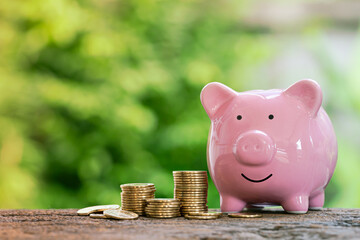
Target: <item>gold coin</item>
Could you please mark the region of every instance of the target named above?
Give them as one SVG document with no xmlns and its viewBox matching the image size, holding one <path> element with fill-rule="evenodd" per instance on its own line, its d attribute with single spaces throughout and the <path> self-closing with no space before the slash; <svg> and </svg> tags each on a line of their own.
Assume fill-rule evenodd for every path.
<svg viewBox="0 0 360 240">
<path fill-rule="evenodd" d="M 150 199 L 154 198 L 154 196 L 138 196 L 134 197 L 136 196 L 133 197 L 121 195 L 121 199 L 135 200 L 139 200 Z"/>
<path fill-rule="evenodd" d="M 156 189 L 155 188 L 151 188 L 149 189 L 122 189 L 122 193 L 138 194 L 143 194 L 152 193 L 156 192 Z"/>
<path fill-rule="evenodd" d="M 229 213 L 228 216 L 234 218 L 259 218 L 263 216 L 260 214 L 244 213 Z"/>
<path fill-rule="evenodd" d="M 152 211 L 146 210 L 146 212 L 145 210 L 146 214 L 180 214 L 180 211 Z"/>
<path fill-rule="evenodd" d="M 145 207 L 151 208 L 162 209 L 166 209 L 170 208 L 171 209 L 176 208 L 174 209 L 179 208 L 181 207 L 180 203 L 179 205 L 162 205 L 156 206 L 158 205 L 150 205 L 152 204 L 148 205 Z"/>
<path fill-rule="evenodd" d="M 204 209 L 208 207 L 204 204 L 205 205 L 193 206 L 189 207 L 187 206 L 181 207 L 181 210 L 185 210 L 198 209 Z"/>
<path fill-rule="evenodd" d="M 173 175 L 173 179 L 176 180 L 180 181 L 185 180 L 193 179 L 196 180 L 208 180 L 208 176 L 204 174 L 205 175 Z"/>
<path fill-rule="evenodd" d="M 187 201 L 194 202 L 205 202 L 207 201 L 207 197 L 179 197 L 179 200 L 180 198 L 182 202 L 189 202 Z"/>
<path fill-rule="evenodd" d="M 150 206 L 146 206 L 147 209 L 170 209 L 168 210 L 180 209 L 180 206 L 176 206 L 172 207 L 174 206 L 168 207 L 162 207 Z"/>
<path fill-rule="evenodd" d="M 183 196 L 179 197 L 180 198 L 182 202 L 205 202 L 207 201 L 207 197 L 199 197 L 201 196 L 194 197 L 196 196 L 192 197 Z"/>
<path fill-rule="evenodd" d="M 182 196 L 190 198 L 195 197 L 195 198 L 198 197 L 206 197 L 208 196 L 207 193 L 203 193 L 187 192 L 176 192 L 174 193 L 176 196 L 177 199 L 180 195 L 180 197 Z"/>
<path fill-rule="evenodd" d="M 140 186 L 136 187 L 127 186 L 123 186 L 120 188 L 124 191 L 151 191 L 156 190 L 156 187 L 155 186 L 143 187 L 138 187 Z"/>
<path fill-rule="evenodd" d="M 207 209 L 207 206 L 205 205 L 201 205 L 203 206 L 189 207 L 181 207 L 181 210 L 188 210 L 203 209 Z"/>
<path fill-rule="evenodd" d="M 199 185 L 199 184 L 208 186 L 209 183 L 206 181 L 183 181 L 179 182 L 175 182 L 174 184 L 175 186 L 190 185 Z"/>
<path fill-rule="evenodd" d="M 173 216 L 180 215 L 180 212 L 176 212 L 168 213 L 164 212 L 166 213 L 158 213 L 150 212 L 146 212 L 147 215 L 156 216 Z"/>
<path fill-rule="evenodd" d="M 182 188 L 176 187 L 175 186 L 174 191 L 183 192 L 187 192 L 202 193 L 207 193 L 208 189 L 209 188 L 194 188 L 196 187 Z"/>
<path fill-rule="evenodd" d="M 146 198 L 141 197 L 137 198 L 132 198 L 122 197 L 121 200 L 128 201 L 134 201 L 143 202 L 147 202 L 144 200 L 148 199 L 152 199 L 153 198 L 148 198 L 144 197 Z"/>
<path fill-rule="evenodd" d="M 179 217 L 182 215 L 170 216 L 153 216 L 147 215 L 147 217 L 154 218 L 162 218 L 160 219 L 173 218 Z"/>
<path fill-rule="evenodd" d="M 152 191 L 140 191 L 142 192 L 138 191 L 122 191 L 121 194 L 126 195 L 154 195 L 156 191 L 154 190 L 150 190 Z"/>
<path fill-rule="evenodd" d="M 176 183 L 191 182 L 195 181 L 196 182 L 208 182 L 208 177 L 206 176 L 188 176 L 190 177 L 183 176 L 179 177 L 181 176 L 175 176 L 173 177 L 174 183 Z"/>
<path fill-rule="evenodd" d="M 179 206 L 181 205 L 181 201 L 179 199 L 179 202 L 172 202 L 174 203 L 168 202 L 169 203 L 163 202 L 158 203 L 154 202 L 147 202 L 147 205 L 150 206 L 154 206 L 158 207 L 165 206 Z"/>
<path fill-rule="evenodd" d="M 197 215 L 197 216 L 186 214 L 183 216 L 188 219 L 204 220 L 213 220 L 218 218 L 220 216 L 203 216 Z"/>
<path fill-rule="evenodd" d="M 180 213 L 174 214 L 150 214 L 146 213 L 146 216 L 155 217 L 180 217 L 181 215 Z"/>
<path fill-rule="evenodd" d="M 129 183 L 125 184 L 121 184 L 120 187 L 123 188 L 141 188 L 152 187 L 156 186 L 152 183 Z"/>
<path fill-rule="evenodd" d="M 121 193 L 121 194 L 132 195 L 150 195 L 155 194 L 156 190 L 139 191 L 124 191 L 124 189 Z"/>
<path fill-rule="evenodd" d="M 174 193 L 178 194 L 193 195 L 207 195 L 208 193 L 208 189 L 199 189 L 191 188 L 187 189 L 175 188 L 174 191 Z"/>
<path fill-rule="evenodd" d="M 185 177 L 181 176 L 183 177 L 178 177 L 174 176 L 173 179 L 175 184 L 178 184 L 190 182 L 208 182 L 208 177 L 206 176 L 199 176 Z"/>
<path fill-rule="evenodd" d="M 159 208 L 147 207 L 144 209 L 151 211 L 179 211 L 180 209 L 180 207 L 174 208 Z"/>
<path fill-rule="evenodd" d="M 208 186 L 175 186 L 174 190 L 183 191 L 189 191 L 200 192 L 198 191 L 203 192 L 207 192 L 208 188 Z"/>
<path fill-rule="evenodd" d="M 89 218 L 103 219 L 107 218 L 104 214 L 100 213 L 93 213 L 89 215 L 91 217 Z"/>
<path fill-rule="evenodd" d="M 197 175 L 199 176 L 193 175 L 188 176 L 182 175 L 183 176 L 179 175 L 173 175 L 173 179 L 175 180 L 179 180 L 180 182 L 183 181 L 188 180 L 193 181 L 191 180 L 202 181 L 200 180 L 208 181 L 208 179 L 209 179 L 207 175 Z"/>
<path fill-rule="evenodd" d="M 185 192 L 181 193 L 177 192 L 175 194 L 178 199 L 178 197 L 185 198 L 206 198 L 208 195 L 205 193 L 201 193 Z"/>
<path fill-rule="evenodd" d="M 199 210 L 185 210 L 179 211 L 183 214 L 187 214 L 197 212 L 206 212 L 209 210 L 207 209 L 201 209 Z"/>
<path fill-rule="evenodd" d="M 206 198 L 181 198 L 182 202 L 182 205 L 184 205 L 184 203 L 206 203 L 208 202 Z"/>
<path fill-rule="evenodd" d="M 173 174 L 179 174 L 177 173 L 182 174 L 202 174 L 207 173 L 207 171 L 201 170 L 193 170 L 187 171 L 189 170 L 185 170 L 183 171 L 173 171 Z"/>
<path fill-rule="evenodd" d="M 206 182 L 190 182 L 188 183 L 183 182 L 179 183 L 175 183 L 174 186 L 175 187 L 190 186 L 194 186 L 199 185 L 208 186 L 208 183 Z"/>
<path fill-rule="evenodd" d="M 121 200 L 130 201 L 140 201 L 145 202 L 146 199 L 153 199 L 149 197 L 150 198 L 139 197 L 135 197 L 129 198 L 131 197 L 126 197 L 122 196 L 121 199 Z"/>
<path fill-rule="evenodd" d="M 143 197 L 147 197 L 152 198 L 156 195 L 154 193 L 144 194 L 135 194 L 121 193 L 120 196 L 122 196 L 130 198 Z"/>
<path fill-rule="evenodd" d="M 122 204 L 126 203 L 124 204 L 133 205 L 146 205 L 146 202 L 144 201 L 127 200 L 123 200 L 122 198 L 121 202 Z"/>
<path fill-rule="evenodd" d="M 157 206 L 177 206 L 181 205 L 181 201 L 179 199 L 179 202 L 147 202 L 148 205 Z"/>
<path fill-rule="evenodd" d="M 121 206 L 114 204 L 116 205 L 100 205 L 88 207 L 80 209 L 77 212 L 78 215 L 88 215 L 92 213 L 101 212 L 108 209 L 119 209 L 120 207 Z"/>
<path fill-rule="evenodd" d="M 203 203 L 199 204 L 186 204 L 185 206 L 185 204 L 180 207 L 184 209 L 187 208 L 198 207 L 202 207 L 206 206 L 206 203 Z"/>
<path fill-rule="evenodd" d="M 207 206 L 207 203 L 203 202 L 204 203 L 192 203 L 188 202 L 187 204 L 185 201 L 181 207 L 184 208 L 189 208 L 201 206 Z M 192 206 L 193 205 L 195 206 Z"/>
<path fill-rule="evenodd" d="M 139 215 L 133 212 L 122 210 L 116 209 L 118 210 L 109 209 L 111 210 L 106 210 L 104 211 L 104 215 L 109 218 L 125 220 L 130 220 L 137 219 Z"/>
<path fill-rule="evenodd" d="M 128 202 L 133 202 L 146 203 L 146 200 L 149 198 L 122 198 L 121 201 Z"/>
<path fill-rule="evenodd" d="M 146 199 L 153 199 L 151 198 L 145 198 L 141 197 L 133 198 L 126 197 L 122 197 L 121 200 L 128 201 L 138 201 L 145 202 Z"/>
<path fill-rule="evenodd" d="M 176 174 L 174 175 L 173 173 L 173 179 L 178 180 L 190 180 L 188 179 L 202 180 L 200 179 L 208 180 L 208 178 L 207 174 L 197 175 L 184 175 Z"/>
<path fill-rule="evenodd" d="M 150 208 L 154 208 L 158 209 L 159 208 L 165 208 L 163 209 L 171 208 L 169 209 L 176 208 L 174 209 L 179 208 L 181 207 L 180 203 L 179 205 L 162 205 L 158 206 L 154 205 L 147 205 L 146 207 Z"/>
<path fill-rule="evenodd" d="M 173 211 L 178 211 L 181 209 L 179 208 L 150 208 L 146 207 L 145 210 L 148 211 L 158 211 L 156 212 L 163 211 L 170 211 L 175 212 Z"/>
<path fill-rule="evenodd" d="M 198 208 L 182 208 L 181 210 L 182 212 L 191 211 L 195 212 L 198 211 L 203 211 L 201 212 L 206 211 L 209 209 L 205 207 L 200 207 Z"/>
<path fill-rule="evenodd" d="M 220 212 L 192 212 L 188 214 L 191 216 L 220 216 L 223 214 Z"/>
<path fill-rule="evenodd" d="M 151 199 L 155 197 L 153 196 L 140 196 L 132 197 L 121 195 L 121 198 L 124 199 L 130 199 L 128 200 L 134 199 L 138 200 Z"/>
<path fill-rule="evenodd" d="M 181 202 L 177 199 L 173 198 L 155 198 L 151 199 L 147 199 L 146 201 L 149 203 L 174 203 Z"/>
</svg>

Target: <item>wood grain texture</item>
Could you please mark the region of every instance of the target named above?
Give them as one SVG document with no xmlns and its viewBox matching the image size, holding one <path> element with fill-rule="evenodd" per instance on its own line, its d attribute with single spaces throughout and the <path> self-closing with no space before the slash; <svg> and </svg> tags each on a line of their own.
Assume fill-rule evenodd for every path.
<svg viewBox="0 0 360 240">
<path fill-rule="evenodd" d="M 171 219 L 157 219 L 141 217 L 137 220 L 121 220 L 93 219 L 87 216 L 77 216 L 75 209 L 63 209 L 61 210 L 0 210 L 0 239 L 117 239 L 235 239 L 341 239 L 360 239 L 360 209 L 325 209 L 321 211 L 312 211 L 304 215 L 291 215 L 277 209 L 262 211 L 263 218 L 245 219 L 230 218 L 226 216 L 216 220 L 188 220 L 182 217 Z"/>
</svg>

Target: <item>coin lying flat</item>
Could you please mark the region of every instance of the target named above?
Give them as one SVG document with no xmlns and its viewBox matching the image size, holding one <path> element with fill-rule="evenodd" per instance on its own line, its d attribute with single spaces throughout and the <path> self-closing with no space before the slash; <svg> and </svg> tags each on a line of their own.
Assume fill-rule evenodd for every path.
<svg viewBox="0 0 360 240">
<path fill-rule="evenodd" d="M 138 218 L 138 214 L 137 214 L 133 212 L 117 209 L 116 210 L 112 209 L 108 210 L 106 210 L 104 211 L 104 215 L 108 218 L 110 218 L 122 220 L 133 220 Z"/>
<path fill-rule="evenodd" d="M 121 207 L 118 205 L 96 205 L 98 206 L 93 206 L 80 209 L 77 212 L 78 215 L 88 215 L 92 213 L 101 212 L 105 210 L 112 209 L 118 209 Z"/>
<path fill-rule="evenodd" d="M 222 215 L 222 213 L 220 212 L 192 212 L 187 215 L 192 216 L 216 216 L 218 217 Z"/>
<path fill-rule="evenodd" d="M 194 214 L 194 216 L 187 214 L 185 214 L 184 217 L 188 219 L 204 220 L 211 220 L 219 218 L 219 216 L 201 216 L 199 215 L 195 216 Z"/>
<path fill-rule="evenodd" d="M 259 218 L 263 216 L 260 214 L 244 213 L 229 213 L 228 216 L 234 218 Z"/>
<path fill-rule="evenodd" d="M 89 215 L 91 217 L 89 218 L 103 219 L 107 218 L 104 214 L 100 213 L 93 213 Z"/>
</svg>

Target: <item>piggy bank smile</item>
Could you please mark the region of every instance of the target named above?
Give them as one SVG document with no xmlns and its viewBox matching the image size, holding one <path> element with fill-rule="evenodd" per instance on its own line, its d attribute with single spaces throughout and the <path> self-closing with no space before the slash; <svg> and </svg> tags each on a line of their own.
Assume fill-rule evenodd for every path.
<svg viewBox="0 0 360 240">
<path fill-rule="evenodd" d="M 258 183 L 263 182 L 267 180 L 271 177 L 272 177 L 273 174 L 269 174 L 268 176 L 264 178 L 259 180 L 255 180 L 250 178 L 246 176 L 244 175 L 246 174 L 241 173 L 242 177 L 249 181 L 254 183 Z"/>
</svg>

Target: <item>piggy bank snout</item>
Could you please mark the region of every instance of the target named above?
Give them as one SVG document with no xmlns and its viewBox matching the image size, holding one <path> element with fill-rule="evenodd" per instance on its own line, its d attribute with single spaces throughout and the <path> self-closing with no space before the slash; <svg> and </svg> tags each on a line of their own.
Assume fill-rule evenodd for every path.
<svg viewBox="0 0 360 240">
<path fill-rule="evenodd" d="M 270 162 L 273 158 L 275 151 L 274 144 L 272 140 L 268 135 L 261 131 L 249 131 L 240 135 L 237 140 L 236 144 L 234 148 L 234 153 L 237 160 L 241 163 L 247 165 L 264 165 Z"/>
</svg>

